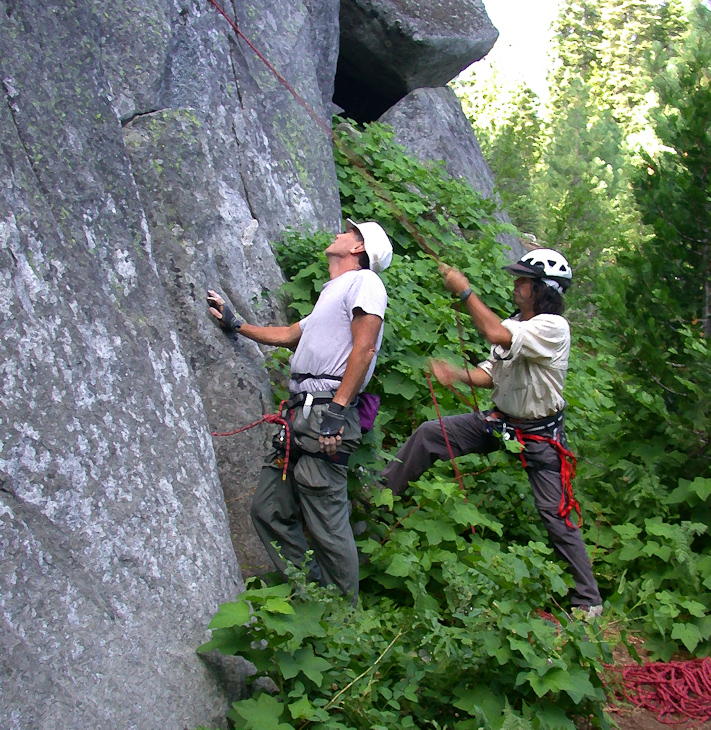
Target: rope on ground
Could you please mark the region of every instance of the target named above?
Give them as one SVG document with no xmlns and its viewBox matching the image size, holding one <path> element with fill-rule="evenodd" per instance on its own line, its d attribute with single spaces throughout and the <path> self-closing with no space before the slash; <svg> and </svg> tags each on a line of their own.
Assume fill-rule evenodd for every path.
<svg viewBox="0 0 711 730">
<path fill-rule="evenodd" d="M 622 687 L 616 693 L 636 706 L 656 714 L 658 721 L 668 725 L 678 725 L 686 722 L 701 723 L 711 721 L 711 657 L 686 661 L 652 662 L 641 665 L 629 665 L 623 666 L 607 665 L 606 669 L 621 675 Z"/>
</svg>

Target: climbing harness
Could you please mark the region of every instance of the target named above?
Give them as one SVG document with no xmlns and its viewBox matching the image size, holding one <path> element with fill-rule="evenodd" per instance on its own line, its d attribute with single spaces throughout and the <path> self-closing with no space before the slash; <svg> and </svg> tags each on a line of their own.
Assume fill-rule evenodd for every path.
<svg viewBox="0 0 711 730">
<path fill-rule="evenodd" d="M 268 423 L 281 425 L 288 435 L 290 430 L 289 425 L 286 419 L 282 417 L 283 408 L 287 401 L 282 401 L 279 406 L 277 414 L 266 414 L 256 421 L 240 428 L 226 432 L 211 432 L 212 437 L 227 437 L 241 433 L 251 429 L 264 423 Z M 282 473 L 282 480 L 286 482 L 289 459 L 291 438 L 286 438 L 285 456 Z"/>
<path fill-rule="evenodd" d="M 486 420 L 498 425 L 502 430 L 504 439 L 510 439 L 512 434 L 525 449 L 526 441 L 546 443 L 554 448 L 560 460 L 560 472 L 562 487 L 562 491 L 558 509 L 558 515 L 565 520 L 569 529 L 576 529 L 570 519 L 570 515 L 574 508 L 578 516 L 578 528 L 582 527 L 582 518 L 579 503 L 575 498 L 572 487 L 572 480 L 575 476 L 577 465 L 577 460 L 573 452 L 564 446 L 558 434 L 562 431 L 564 420 L 563 410 L 552 416 L 539 419 L 516 419 L 497 411 L 492 411 L 486 416 Z M 524 470 L 529 467 L 523 450 L 518 453 Z"/>
<path fill-rule="evenodd" d="M 562 494 L 558 509 L 559 516 L 565 519 L 567 526 L 571 529 L 576 529 L 570 520 L 570 514 L 574 508 L 578 516 L 578 528 L 582 527 L 582 518 L 579 504 L 574 496 L 572 488 L 572 480 L 575 476 L 577 465 L 577 460 L 574 454 L 557 439 L 530 433 L 524 433 L 519 429 L 514 429 L 517 440 L 525 447 L 525 440 L 548 443 L 555 449 L 560 460 L 561 468 Z M 524 469 L 528 467 L 523 451 L 520 451 L 519 456 Z"/>
<path fill-rule="evenodd" d="M 304 417 L 308 417 L 312 406 L 331 402 L 333 395 L 314 395 L 306 392 L 293 395 L 287 400 L 281 401 L 277 414 L 266 414 L 256 421 L 240 428 L 226 432 L 211 432 L 212 437 L 227 437 L 244 432 L 265 423 L 281 425 L 281 429 L 274 437 L 272 443 L 277 450 L 284 452 L 284 456 L 277 459 L 278 464 L 282 469 L 282 481 L 286 481 L 290 459 L 293 466 L 304 455 L 338 465 L 348 466 L 349 454 L 341 452 L 331 455 L 321 452 L 309 452 L 302 449 L 294 440 L 293 428 L 289 427 L 293 417 L 293 410 L 302 405 Z M 283 415 L 286 411 L 289 415 L 288 419 Z"/>
</svg>

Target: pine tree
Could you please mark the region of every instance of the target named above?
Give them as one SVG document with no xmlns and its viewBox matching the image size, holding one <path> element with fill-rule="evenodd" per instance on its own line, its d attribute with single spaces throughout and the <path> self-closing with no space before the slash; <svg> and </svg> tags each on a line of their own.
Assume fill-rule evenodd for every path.
<svg viewBox="0 0 711 730">
<path fill-rule="evenodd" d="M 679 324 L 701 322 L 706 336 L 711 338 L 711 11 L 699 4 L 693 12 L 693 26 L 680 54 L 671 61 L 654 83 L 660 101 L 653 114 L 656 133 L 664 147 L 656 156 L 645 155 L 645 166 L 636 179 L 636 197 L 645 222 L 654 228 L 654 236 L 641 252 L 642 256 L 655 266 L 655 276 L 675 305 L 671 311 Z"/>
<path fill-rule="evenodd" d="M 710 471 L 711 409 L 707 393 L 711 392 L 711 221 L 711 11 L 699 4 L 692 14 L 691 30 L 676 55 L 660 72 L 654 86 L 660 102 L 652 114 L 655 131 L 664 146 L 655 156 L 647 155 L 642 166 L 633 178 L 635 197 L 644 221 L 654 233 L 629 250 L 622 250 L 604 278 L 599 278 L 598 305 L 608 326 L 607 335 L 617 342 L 625 389 L 620 395 L 622 408 L 640 407 L 634 394 L 646 393 L 643 406 L 654 414 L 635 435 L 662 444 L 667 451 L 685 455 L 683 471 L 669 476 L 708 476 Z"/>
</svg>

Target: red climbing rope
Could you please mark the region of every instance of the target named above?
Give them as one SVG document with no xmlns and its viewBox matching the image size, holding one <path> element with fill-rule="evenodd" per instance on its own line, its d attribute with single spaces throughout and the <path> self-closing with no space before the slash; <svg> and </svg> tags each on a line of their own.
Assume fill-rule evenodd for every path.
<svg viewBox="0 0 711 730">
<path fill-rule="evenodd" d="M 294 88 L 289 82 L 269 61 L 260 51 L 244 34 L 237 25 L 226 13 L 215 0 L 208 0 L 226 20 L 231 26 L 237 35 L 244 41 L 297 101 L 316 122 L 329 136 L 333 136 L 333 131 L 311 106 L 307 102 Z"/>
<path fill-rule="evenodd" d="M 632 665 L 622 666 L 608 665 L 607 669 L 622 675 L 622 691 L 616 692 L 634 705 L 656 714 L 658 721 L 668 725 L 680 724 L 688 721 L 703 723 L 711 721 L 711 657 L 686 661 L 652 662 L 641 665 Z"/>
<path fill-rule="evenodd" d="M 399 207 L 393 197 L 377 179 L 370 173 L 364 160 L 347 146 L 304 98 L 298 93 L 290 82 L 273 66 L 262 52 L 245 36 L 236 23 L 226 13 L 215 0 L 208 0 L 225 19 L 236 33 L 251 49 L 277 79 L 306 111 L 323 131 L 329 136 L 334 144 L 386 205 L 395 218 L 413 238 L 423 251 L 435 260 L 439 262 L 439 256 L 428 244 L 418 230 Z"/>
<path fill-rule="evenodd" d="M 430 375 L 428 372 L 424 372 L 426 377 L 437 416 L 439 420 L 440 425 L 451 462 L 453 466 L 456 478 L 462 491 L 465 491 L 462 477 L 457 464 L 455 458 L 440 412 Z"/>
<path fill-rule="evenodd" d="M 287 420 L 281 416 L 284 405 L 287 401 L 280 402 L 278 412 L 274 414 L 266 414 L 256 421 L 240 428 L 226 432 L 211 432 L 212 437 L 225 437 L 238 434 L 253 428 L 264 423 L 276 424 L 281 425 L 286 429 L 286 439 L 285 454 L 281 480 L 286 481 L 290 450 L 290 439 L 289 426 Z"/>
<path fill-rule="evenodd" d="M 433 402 L 448 452 L 460 489 L 464 492 L 466 492 L 464 485 L 462 476 L 460 472 L 445 428 L 436 397 L 430 375 L 426 370 L 425 375 L 427 380 Z M 471 524 L 471 532 L 475 535 L 475 527 Z M 465 495 L 465 501 L 468 501 Z"/>
<path fill-rule="evenodd" d="M 582 518 L 579 504 L 574 496 L 572 488 L 572 480 L 575 476 L 577 465 L 577 460 L 574 454 L 555 439 L 538 435 L 523 433 L 520 429 L 515 429 L 516 438 L 525 447 L 525 440 L 543 442 L 547 443 L 554 447 L 558 454 L 561 464 L 561 470 L 562 492 L 558 510 L 559 517 L 565 518 L 567 526 L 571 529 L 575 529 L 570 520 L 570 514 L 574 508 L 578 516 L 578 528 L 582 527 Z M 528 466 L 522 450 L 519 454 L 524 469 Z"/>
</svg>

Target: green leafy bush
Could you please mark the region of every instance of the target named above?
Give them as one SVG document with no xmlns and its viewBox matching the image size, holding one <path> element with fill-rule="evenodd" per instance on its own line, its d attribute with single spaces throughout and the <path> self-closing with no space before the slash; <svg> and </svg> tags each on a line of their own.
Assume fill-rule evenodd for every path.
<svg viewBox="0 0 711 730">
<path fill-rule="evenodd" d="M 416 728 L 471 730 L 478 728 L 575 728 L 571 717 L 587 717 L 600 727 L 609 727 L 602 710 L 605 697 L 600 676 L 611 656 L 603 640 L 601 628 L 556 611 L 560 626 L 539 616 L 534 609 L 564 595 L 568 588 L 560 567 L 550 561 L 551 550 L 540 542 L 506 546 L 497 541 L 502 525 L 468 501 L 452 481 L 438 477 L 422 480 L 413 487 L 413 499 L 404 504 L 386 489 L 372 501 L 380 515 L 379 532 L 361 540 L 360 551 L 369 557 L 363 568 L 362 595 L 357 609 L 333 592 L 307 583 L 304 573 L 292 570 L 292 584 L 269 586 L 255 578 L 236 602 L 222 605 L 211 625 L 214 638 L 200 649 L 239 654 L 255 664 L 259 677 L 269 676 L 278 689 L 272 696 L 260 693 L 234 704 L 230 714 L 238 727 L 253 730 L 312 727 L 316 730 Z"/>
</svg>

